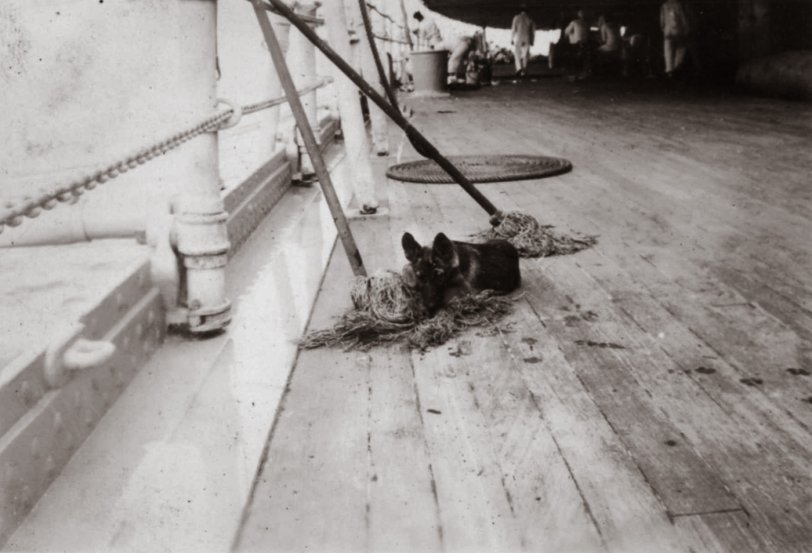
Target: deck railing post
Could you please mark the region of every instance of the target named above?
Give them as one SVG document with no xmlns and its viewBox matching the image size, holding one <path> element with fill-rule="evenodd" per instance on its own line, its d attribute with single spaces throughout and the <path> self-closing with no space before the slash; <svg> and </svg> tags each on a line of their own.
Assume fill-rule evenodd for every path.
<svg viewBox="0 0 812 553">
<path fill-rule="evenodd" d="M 290 32 L 287 60 L 296 87 L 301 88 L 312 84 L 317 79 L 315 47 L 298 30 L 294 29 Z M 294 129 L 291 137 L 296 145 L 296 151 L 298 155 L 299 165 L 296 177 L 301 180 L 306 181 L 311 180 L 315 174 L 312 162 L 303 144 L 300 133 Z M 311 126 L 315 129 L 319 129 L 317 110 L 317 94 L 315 90 L 301 96 L 302 103 Z M 295 4 L 295 13 L 306 16 L 315 16 L 321 2 L 315 1 L 300 1 Z"/>
<path fill-rule="evenodd" d="M 338 68 L 331 67 L 335 77 L 335 85 L 338 91 L 339 109 L 347 156 L 352 168 L 357 202 L 362 212 L 374 212 L 379 205 L 375 193 L 375 184 L 369 157 L 370 147 L 362 114 L 358 89 Z M 350 42 L 344 5 L 346 0 L 332 0 L 325 3 L 322 9 L 329 41 L 337 53 L 346 60 L 351 59 Z"/>
<path fill-rule="evenodd" d="M 355 57 L 364 77 L 380 94 L 384 95 L 384 90 L 379 80 L 379 76 L 365 31 L 359 5 L 356 0 L 346 0 L 347 11 L 351 14 L 356 40 L 353 41 L 351 48 L 355 50 Z M 380 108 L 370 101 L 369 108 L 373 147 L 378 155 L 383 156 L 389 153 L 387 117 Z"/>
<path fill-rule="evenodd" d="M 196 138 L 195 161 L 188 169 L 192 174 L 178 184 L 177 195 L 173 200 L 174 224 L 174 243 L 181 260 L 181 288 L 184 292 L 179 299 L 184 309 L 171 322 L 184 324 L 192 333 L 209 332 L 224 328 L 230 320 L 230 304 L 225 291 L 226 279 L 225 270 L 228 257 L 229 243 L 226 226 L 227 216 L 221 196 L 218 160 L 218 147 L 217 132 L 210 132 Z M 209 78 L 189 93 L 195 95 L 199 101 L 206 98 L 212 111 L 216 104 L 216 2 L 212 0 L 196 0 L 196 17 L 188 19 L 189 27 L 194 32 L 189 42 L 194 44 L 195 59 L 190 62 Z"/>
<path fill-rule="evenodd" d="M 274 67 L 269 59 L 252 13 L 246 9 L 245 2 L 223 1 L 217 3 L 217 54 L 219 73 L 217 84 L 217 96 L 244 106 L 281 96 L 281 86 Z M 218 135 L 220 176 L 228 190 L 246 180 L 259 167 L 268 161 L 278 149 L 277 133 L 280 108 L 276 106 L 244 116 L 235 127 L 223 130 Z M 280 16 L 272 14 L 271 19 L 283 49 L 287 52 L 290 32 L 290 23 Z"/>
</svg>

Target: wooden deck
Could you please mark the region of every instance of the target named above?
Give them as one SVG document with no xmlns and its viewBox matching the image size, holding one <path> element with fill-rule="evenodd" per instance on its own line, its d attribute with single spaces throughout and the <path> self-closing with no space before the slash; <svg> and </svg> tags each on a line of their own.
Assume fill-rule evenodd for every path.
<svg viewBox="0 0 812 553">
<path fill-rule="evenodd" d="M 544 180 L 482 185 L 482 189 L 501 209 L 519 209 L 559 228 L 600 235 L 596 247 L 570 256 L 522 261 L 524 294 L 498 332 L 474 331 L 426 354 L 392 346 L 366 352 L 304 351 L 299 356 L 234 548 L 243 551 L 377 551 L 724 552 L 784 553 L 812 551 L 812 201 L 812 110 L 809 105 L 686 90 L 668 91 L 652 83 L 633 86 L 548 80 L 470 92 L 450 99 L 415 102 L 416 122 L 447 153 L 522 153 L 564 156 L 575 164 L 572 173 Z M 398 269 L 404 262 L 398 239 L 406 229 L 425 242 L 440 230 L 459 240 L 487 225 L 487 216 L 455 186 L 426 186 L 387 182 L 390 216 L 355 220 L 353 226 L 368 267 Z M 328 268 L 310 327 L 324 327 L 349 305 L 350 272 L 339 245 Z M 401 136 L 393 132 L 393 161 Z M 403 159 L 415 157 L 406 144 Z"/>
</svg>

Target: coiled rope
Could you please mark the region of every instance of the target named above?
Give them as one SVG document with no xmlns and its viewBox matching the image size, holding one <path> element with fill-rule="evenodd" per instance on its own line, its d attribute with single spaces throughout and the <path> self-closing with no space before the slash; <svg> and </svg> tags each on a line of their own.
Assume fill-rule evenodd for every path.
<svg viewBox="0 0 812 553">
<path fill-rule="evenodd" d="M 440 345 L 467 329 L 473 327 L 490 327 L 497 330 L 499 320 L 511 311 L 513 302 L 520 296 L 514 295 L 499 295 L 489 290 L 454 298 L 433 317 L 428 317 L 416 292 L 405 285 L 400 275 L 387 270 L 368 277 L 357 277 L 350 292 L 355 308 L 343 314 L 331 328 L 312 331 L 303 336 L 299 343 L 302 348 L 336 347 L 365 350 L 383 344 L 400 342 L 420 350 Z"/>
</svg>

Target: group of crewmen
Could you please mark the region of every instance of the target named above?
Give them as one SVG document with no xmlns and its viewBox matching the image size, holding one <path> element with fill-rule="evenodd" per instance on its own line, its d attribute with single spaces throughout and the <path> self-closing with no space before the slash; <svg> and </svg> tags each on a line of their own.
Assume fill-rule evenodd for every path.
<svg viewBox="0 0 812 553">
<path fill-rule="evenodd" d="M 548 59 L 550 68 L 554 67 L 556 55 L 568 52 L 574 54 L 582 62 L 582 75 L 589 75 L 593 70 L 593 61 L 606 66 L 614 61 L 622 62 L 624 73 L 628 70 L 627 63 L 643 46 L 644 36 L 638 32 L 627 30 L 623 39 L 617 24 L 608 13 L 600 15 L 597 22 L 599 33 L 599 45 L 595 45 L 590 33 L 590 26 L 585 17 L 584 11 L 579 9 L 576 16 L 564 29 L 559 43 L 551 47 Z M 694 70 L 699 70 L 699 58 L 696 47 L 693 19 L 681 0 L 664 0 L 660 8 L 660 26 L 663 36 L 663 50 L 666 76 L 671 79 L 684 65 L 686 54 L 690 55 Z"/>
<path fill-rule="evenodd" d="M 620 28 L 609 13 L 600 14 L 597 21 L 598 31 L 597 45 L 592 37 L 590 24 L 580 8 L 575 16 L 563 30 L 558 43 L 550 46 L 548 64 L 551 69 L 557 66 L 559 57 L 571 57 L 580 61 L 581 76 L 587 76 L 592 73 L 594 63 L 600 66 L 619 66 L 626 72 L 629 59 L 642 49 L 644 38 L 642 34 L 627 30 L 626 36 L 622 37 Z M 694 23 L 681 0 L 664 0 L 660 9 L 660 25 L 663 35 L 663 47 L 666 75 L 671 78 L 683 65 L 688 53 L 696 70 L 699 66 L 694 37 Z M 453 80 L 460 70 L 462 62 L 473 52 L 485 52 L 484 38 L 480 30 L 472 35 L 459 37 L 453 44 L 444 43 L 440 30 L 431 18 L 426 18 L 418 10 L 413 16 L 418 23 L 416 32 L 418 47 L 426 49 L 449 49 L 448 73 Z M 535 40 L 536 27 L 526 10 L 526 6 L 522 5 L 521 11 L 513 17 L 511 29 L 511 43 L 513 47 L 516 76 L 526 75 L 530 52 Z"/>
</svg>

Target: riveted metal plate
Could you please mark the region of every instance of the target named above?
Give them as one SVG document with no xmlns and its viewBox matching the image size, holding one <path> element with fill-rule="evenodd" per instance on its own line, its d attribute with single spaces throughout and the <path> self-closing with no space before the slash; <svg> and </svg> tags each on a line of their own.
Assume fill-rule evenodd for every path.
<svg viewBox="0 0 812 553">
<path fill-rule="evenodd" d="M 38 402 L 47 389 L 47 384 L 44 377 L 45 349 L 38 351 L 29 351 L 17 357 L 8 365 L 2 368 L 2 377 L 0 377 L 0 437 L 4 434 L 13 424 Z"/>
<path fill-rule="evenodd" d="M 71 379 L 61 387 L 46 391 L 42 371 L 44 352 L 29 358 L 30 363 L 18 371 L 16 379 L 15 409 L 11 414 L 17 417 L 2 418 L 7 427 L 0 437 L 0 518 L 0 545 L 10 535 L 92 430 L 138 369 L 160 345 L 165 335 L 164 311 L 159 290 L 149 284 L 148 264 L 143 264 L 83 318 L 86 326 L 85 337 L 94 332 L 94 338 L 112 342 L 116 347 L 116 352 L 110 360 L 101 366 L 73 373 Z M 32 383 L 27 389 L 40 391 L 23 395 L 22 376 L 28 382 L 35 382 L 32 378 L 39 376 L 36 389 Z"/>
</svg>

